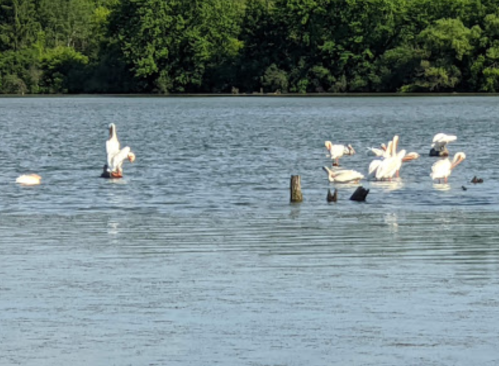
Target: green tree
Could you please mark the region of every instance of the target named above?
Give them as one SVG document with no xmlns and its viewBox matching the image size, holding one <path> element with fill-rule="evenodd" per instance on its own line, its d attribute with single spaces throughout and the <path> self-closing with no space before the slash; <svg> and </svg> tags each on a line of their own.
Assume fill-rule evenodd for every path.
<svg viewBox="0 0 499 366">
<path fill-rule="evenodd" d="M 36 19 L 35 5 L 33 0 L 0 0 L 0 51 L 11 50 L 17 51 L 28 46 L 35 41 L 39 30 L 40 26 Z"/>
</svg>

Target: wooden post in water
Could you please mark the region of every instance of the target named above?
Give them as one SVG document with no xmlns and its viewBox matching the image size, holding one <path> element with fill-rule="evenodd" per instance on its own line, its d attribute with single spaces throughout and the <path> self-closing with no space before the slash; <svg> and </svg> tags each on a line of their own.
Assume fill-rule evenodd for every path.
<svg viewBox="0 0 499 366">
<path fill-rule="evenodd" d="M 291 177 L 290 192 L 291 198 L 290 200 L 292 203 L 301 202 L 303 201 L 303 198 L 301 190 L 301 177 L 297 175 L 292 175 Z"/>
</svg>

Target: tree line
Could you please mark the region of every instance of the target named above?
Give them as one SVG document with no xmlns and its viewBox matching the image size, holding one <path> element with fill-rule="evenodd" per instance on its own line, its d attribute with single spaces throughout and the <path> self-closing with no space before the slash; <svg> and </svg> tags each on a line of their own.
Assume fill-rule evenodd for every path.
<svg viewBox="0 0 499 366">
<path fill-rule="evenodd" d="M 499 92 L 499 0 L 0 0 L 0 94 L 104 93 L 250 93 L 262 91 L 268 93 L 441 92 Z"/>
</svg>

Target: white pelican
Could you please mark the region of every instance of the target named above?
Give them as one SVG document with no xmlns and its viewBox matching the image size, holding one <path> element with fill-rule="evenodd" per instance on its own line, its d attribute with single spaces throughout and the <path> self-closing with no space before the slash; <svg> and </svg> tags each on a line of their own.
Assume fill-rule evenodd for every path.
<svg viewBox="0 0 499 366">
<path fill-rule="evenodd" d="M 19 176 L 16 180 L 16 183 L 24 185 L 37 185 L 41 183 L 41 181 L 42 177 L 36 174 L 29 174 L 27 175 L 23 175 Z"/>
<path fill-rule="evenodd" d="M 128 158 L 129 161 L 133 163 L 135 160 L 135 155 L 128 146 L 120 150 L 120 144 L 118 138 L 117 139 L 116 127 L 114 123 L 111 123 L 109 127 L 109 138 L 106 142 L 107 163 L 104 167 L 102 177 L 111 178 L 122 178 L 123 176 L 122 171 L 123 173 L 122 167 L 124 160 Z"/>
<path fill-rule="evenodd" d="M 447 148 L 447 144 L 456 140 L 458 138 L 454 135 L 447 135 L 443 133 L 439 133 L 434 136 L 432 143 L 433 142 L 431 146 L 432 148 L 430 151 L 430 156 L 448 156 L 449 154 Z"/>
<path fill-rule="evenodd" d="M 466 158 L 466 156 L 463 152 L 459 152 L 454 155 L 452 162 L 448 158 L 435 162 L 432 167 L 432 172 L 430 175 L 433 180 L 439 180 L 443 179 L 446 184 L 448 179 L 451 174 L 452 170 Z"/>
<path fill-rule="evenodd" d="M 402 150 L 394 156 L 389 157 L 382 161 L 382 162 L 378 167 L 375 174 L 376 179 L 380 180 L 387 179 L 391 179 L 400 169 L 402 163 L 402 159 L 406 156 L 406 150 Z"/>
<path fill-rule="evenodd" d="M 406 162 L 418 159 L 421 156 L 418 153 L 414 152 L 409 152 L 411 153 L 407 153 L 405 157 L 402 160 L 402 162 Z"/>
<path fill-rule="evenodd" d="M 375 175 L 377 170 L 383 161 L 384 160 L 376 159 L 371 162 L 368 169 L 368 176 Z"/>
<path fill-rule="evenodd" d="M 384 155 L 387 150 L 387 146 L 383 143 L 381 144 L 381 148 L 373 148 L 375 147 L 368 148 L 368 155 L 371 155 L 379 157 L 385 156 Z"/>
<path fill-rule="evenodd" d="M 330 182 L 335 183 L 353 183 L 351 182 L 358 183 L 365 176 L 354 170 L 341 170 L 335 171 L 325 166 L 323 168 L 328 174 L 328 178 Z"/>
<path fill-rule="evenodd" d="M 327 141 L 326 140 L 325 145 L 331 156 L 331 160 L 332 158 L 336 162 L 332 164 L 339 166 L 339 160 L 343 155 L 348 154 L 346 155 L 351 155 L 355 154 L 355 150 L 353 148 L 350 144 L 346 146 L 342 145 L 333 145 L 331 141 Z"/>
<path fill-rule="evenodd" d="M 388 144 L 382 154 L 379 157 L 382 159 L 377 159 L 372 161 L 369 166 L 368 173 L 369 177 L 371 175 L 375 175 L 378 169 L 384 160 L 391 157 L 393 153 L 393 148 L 394 142 L 398 142 L 398 136 L 395 136 L 392 141 L 389 141 Z M 397 137 L 397 139 L 394 138 Z M 384 144 L 381 145 L 384 146 Z"/>
</svg>

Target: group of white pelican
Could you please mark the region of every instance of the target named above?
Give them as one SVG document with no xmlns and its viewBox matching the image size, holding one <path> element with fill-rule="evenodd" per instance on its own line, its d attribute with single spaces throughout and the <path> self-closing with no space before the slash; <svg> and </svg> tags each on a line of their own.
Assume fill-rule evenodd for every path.
<svg viewBox="0 0 499 366">
<path fill-rule="evenodd" d="M 421 156 L 415 152 L 407 153 L 405 149 L 398 151 L 399 136 L 395 135 L 386 145 L 381 143 L 380 148 L 368 148 L 368 154 L 378 157 L 370 163 L 368 170 L 368 177 L 381 181 L 389 181 L 396 177 L 400 177 L 400 169 L 404 163 L 417 159 Z M 432 164 L 430 176 L 432 180 L 437 180 L 440 184 L 442 180 L 446 183 L 454 168 L 462 162 L 467 156 L 462 152 L 456 153 L 452 161 L 448 158 L 447 144 L 456 140 L 457 136 L 438 133 L 433 139 L 429 156 L 446 157 Z M 333 183 L 358 183 L 366 176 L 355 170 L 338 169 L 333 167 L 339 166 L 339 159 L 345 155 L 352 155 L 356 153 L 351 145 L 346 145 L 334 144 L 330 141 L 326 141 L 325 146 L 328 151 L 333 163 L 331 168 L 324 166 L 323 169 L 327 172 L 329 181 Z"/>
<path fill-rule="evenodd" d="M 103 172 L 100 177 L 107 178 L 118 179 L 123 177 L 123 164 L 126 159 L 133 163 L 135 160 L 135 155 L 128 146 L 120 149 L 120 143 L 117 136 L 116 127 L 114 123 L 109 124 L 109 137 L 106 143 L 106 147 L 107 161 L 103 168 Z M 19 176 L 16 180 L 16 183 L 23 185 L 37 185 L 41 183 L 42 176 L 36 174 L 27 174 Z"/>
</svg>

